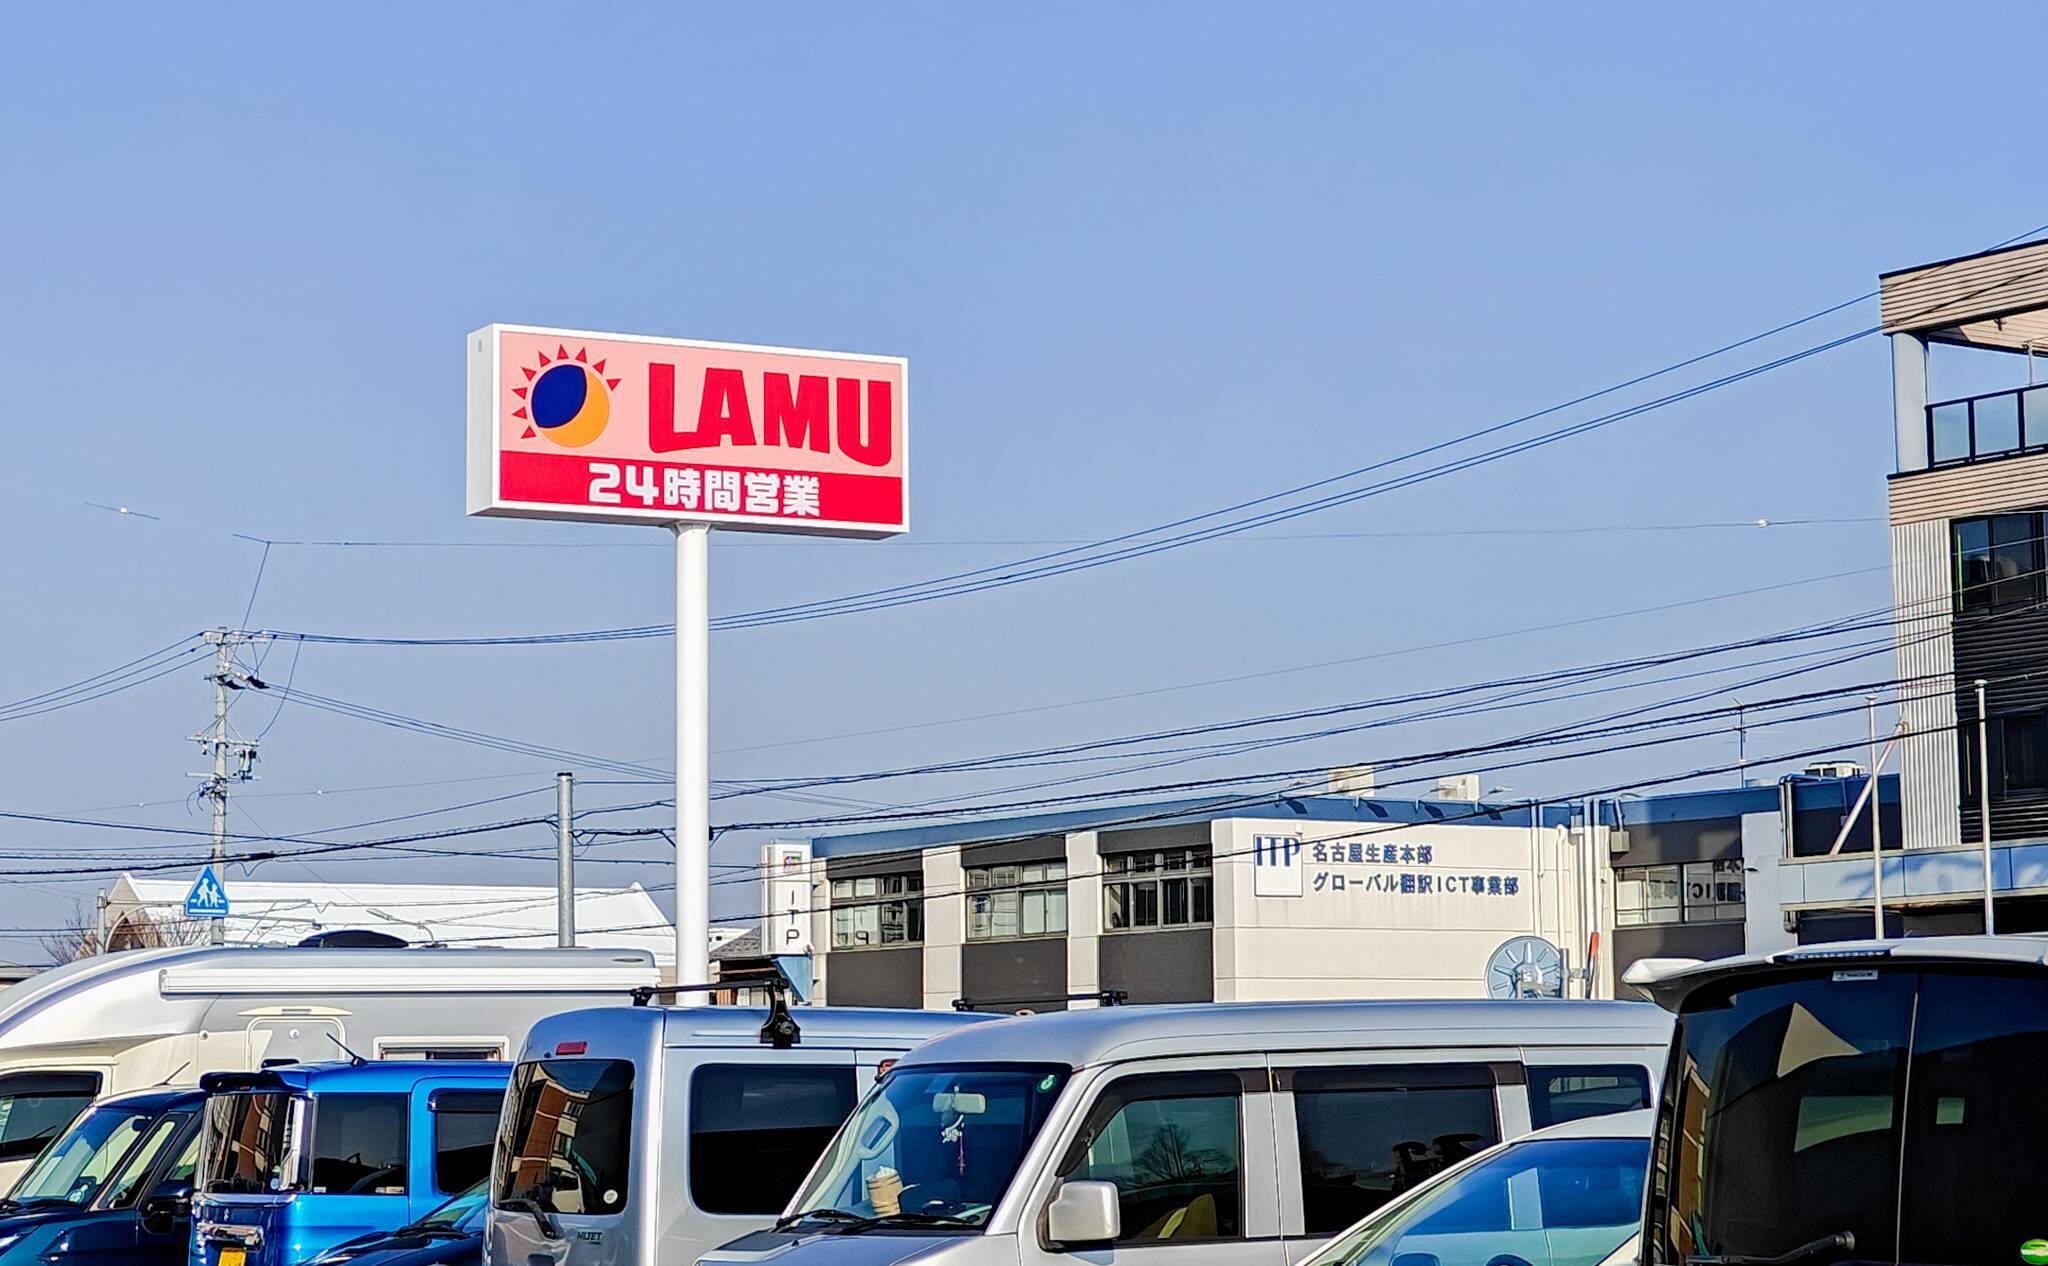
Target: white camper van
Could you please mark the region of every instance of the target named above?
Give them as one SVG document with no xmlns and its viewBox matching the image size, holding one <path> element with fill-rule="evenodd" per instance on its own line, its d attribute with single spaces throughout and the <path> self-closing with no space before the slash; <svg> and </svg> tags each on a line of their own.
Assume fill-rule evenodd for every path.
<svg viewBox="0 0 2048 1266">
<path fill-rule="evenodd" d="M 635 989 L 657 983 L 652 958 L 644 952 L 614 950 L 394 949 L 186 947 L 130 951 L 92 957 L 40 974 L 0 993 L 0 1193 L 10 1189 L 42 1147 L 100 1095 L 160 1085 L 196 1085 L 202 1074 L 340 1057 L 506 1059 L 517 1053 L 530 1024 L 555 1011 L 624 999 Z"/>
</svg>

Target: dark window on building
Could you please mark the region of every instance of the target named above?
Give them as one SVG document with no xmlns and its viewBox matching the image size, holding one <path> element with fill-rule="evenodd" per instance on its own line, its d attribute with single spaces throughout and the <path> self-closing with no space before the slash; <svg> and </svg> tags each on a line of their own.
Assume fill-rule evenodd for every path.
<svg viewBox="0 0 2048 1266">
<path fill-rule="evenodd" d="M 2037 604 L 2043 599 L 2042 515 L 2031 513 L 1958 520 L 1952 524 L 1957 610 L 1970 612 L 2009 609 Z"/>
<path fill-rule="evenodd" d="M 447 1195 L 461 1194 L 490 1173 L 492 1150 L 503 1102 L 503 1092 L 475 1090 L 443 1090 L 433 1093 L 430 1102 L 432 1111 L 435 1191 Z"/>
<path fill-rule="evenodd" d="M 719 1214 L 774 1215 L 782 1210 L 856 1104 L 855 1073 L 851 1067 L 763 1065 L 703 1066 L 692 1075 L 689 1129 L 691 1199 L 701 1211 Z"/>
<path fill-rule="evenodd" d="M 1111 930 L 1202 924 L 1213 922 L 1211 848 L 1207 845 L 1104 856 L 1104 929 Z"/>
<path fill-rule="evenodd" d="M 1122 1243 L 1238 1239 L 1243 1236 L 1242 1217 L 1240 1086 L 1235 1074 L 1191 1073 L 1132 1077 L 1112 1084 L 1097 1101 L 1082 1136 L 1086 1146 L 1062 1168 L 1065 1179 L 1112 1182 L 1119 1191 Z"/>
<path fill-rule="evenodd" d="M 983 940 L 1065 934 L 1068 927 L 1067 896 L 1067 869 L 1065 861 L 1049 861 L 966 869 L 968 915 L 967 940 Z"/>
<path fill-rule="evenodd" d="M 2004 790 L 2008 792 L 2048 790 L 2048 714 L 2033 713 L 2001 718 L 2003 753 Z"/>
<path fill-rule="evenodd" d="M 1539 1129 L 1569 1121 L 1652 1107 L 1648 1070 L 1638 1065 L 1573 1066 L 1529 1067 L 1528 1090 L 1532 1125 Z"/>
<path fill-rule="evenodd" d="M 1744 917 L 1744 874 L 1741 859 L 1616 869 L 1616 926 L 1741 921 Z"/>
<path fill-rule="evenodd" d="M 407 1132 L 408 1098 L 403 1095 L 336 1094 L 314 1100 L 310 1164 L 310 1190 L 317 1193 L 365 1195 L 407 1192 Z"/>
<path fill-rule="evenodd" d="M 1375 1066 L 1369 1069 L 1305 1070 L 1295 1075 L 1294 1088 L 1306 1231 L 1311 1234 L 1333 1234 L 1386 1204 L 1393 1198 L 1500 1139 L 1493 1081 L 1484 1069 Z"/>
<path fill-rule="evenodd" d="M 833 949 L 922 943 L 924 908 L 921 873 L 899 874 L 835 879 L 832 884 Z"/>
</svg>

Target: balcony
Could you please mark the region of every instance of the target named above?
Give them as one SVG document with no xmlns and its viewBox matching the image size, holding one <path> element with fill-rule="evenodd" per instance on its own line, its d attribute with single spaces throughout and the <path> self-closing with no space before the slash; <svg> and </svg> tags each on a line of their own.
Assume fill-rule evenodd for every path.
<svg viewBox="0 0 2048 1266">
<path fill-rule="evenodd" d="M 2048 383 L 1930 404 L 1925 409 L 1929 468 L 1943 468 L 2030 452 L 2048 451 Z"/>
</svg>

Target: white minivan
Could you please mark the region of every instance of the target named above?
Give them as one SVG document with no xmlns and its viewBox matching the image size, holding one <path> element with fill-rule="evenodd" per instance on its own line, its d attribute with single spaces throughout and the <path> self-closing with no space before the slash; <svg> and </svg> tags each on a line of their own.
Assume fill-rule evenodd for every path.
<svg viewBox="0 0 2048 1266">
<path fill-rule="evenodd" d="M 1500 1141 L 1563 1121 L 1650 1106 L 1669 1044 L 1670 1017 L 1649 1004 L 1546 1001 L 1220 1004 L 1099 1009 L 997 1021 L 941 1036 L 899 1061 L 841 1129 L 775 1228 L 740 1238 L 703 1259 L 710 1266 L 884 1266 L 913 1259 L 950 1266 L 1109 1266 L 1121 1259 L 1150 1266 L 1282 1266 L 1304 1259 L 1329 1237 L 1451 1165 Z"/>
</svg>

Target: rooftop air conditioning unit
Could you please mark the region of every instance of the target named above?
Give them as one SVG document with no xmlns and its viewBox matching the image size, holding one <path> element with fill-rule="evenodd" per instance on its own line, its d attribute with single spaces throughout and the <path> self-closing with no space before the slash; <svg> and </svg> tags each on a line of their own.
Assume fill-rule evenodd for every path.
<svg viewBox="0 0 2048 1266">
<path fill-rule="evenodd" d="M 1369 796 L 1374 794 L 1376 789 L 1375 766 L 1368 764 L 1335 767 L 1329 771 L 1328 792 L 1333 795 Z"/>
<path fill-rule="evenodd" d="M 1436 798 L 1443 801 L 1478 802 L 1480 798 L 1480 779 L 1478 774 L 1460 774 L 1438 778 L 1436 786 Z"/>
<path fill-rule="evenodd" d="M 1818 762 L 1808 766 L 1804 773 L 1808 776 L 1819 778 L 1858 778 L 1867 775 L 1865 767 L 1855 762 L 1843 761 Z"/>
</svg>

